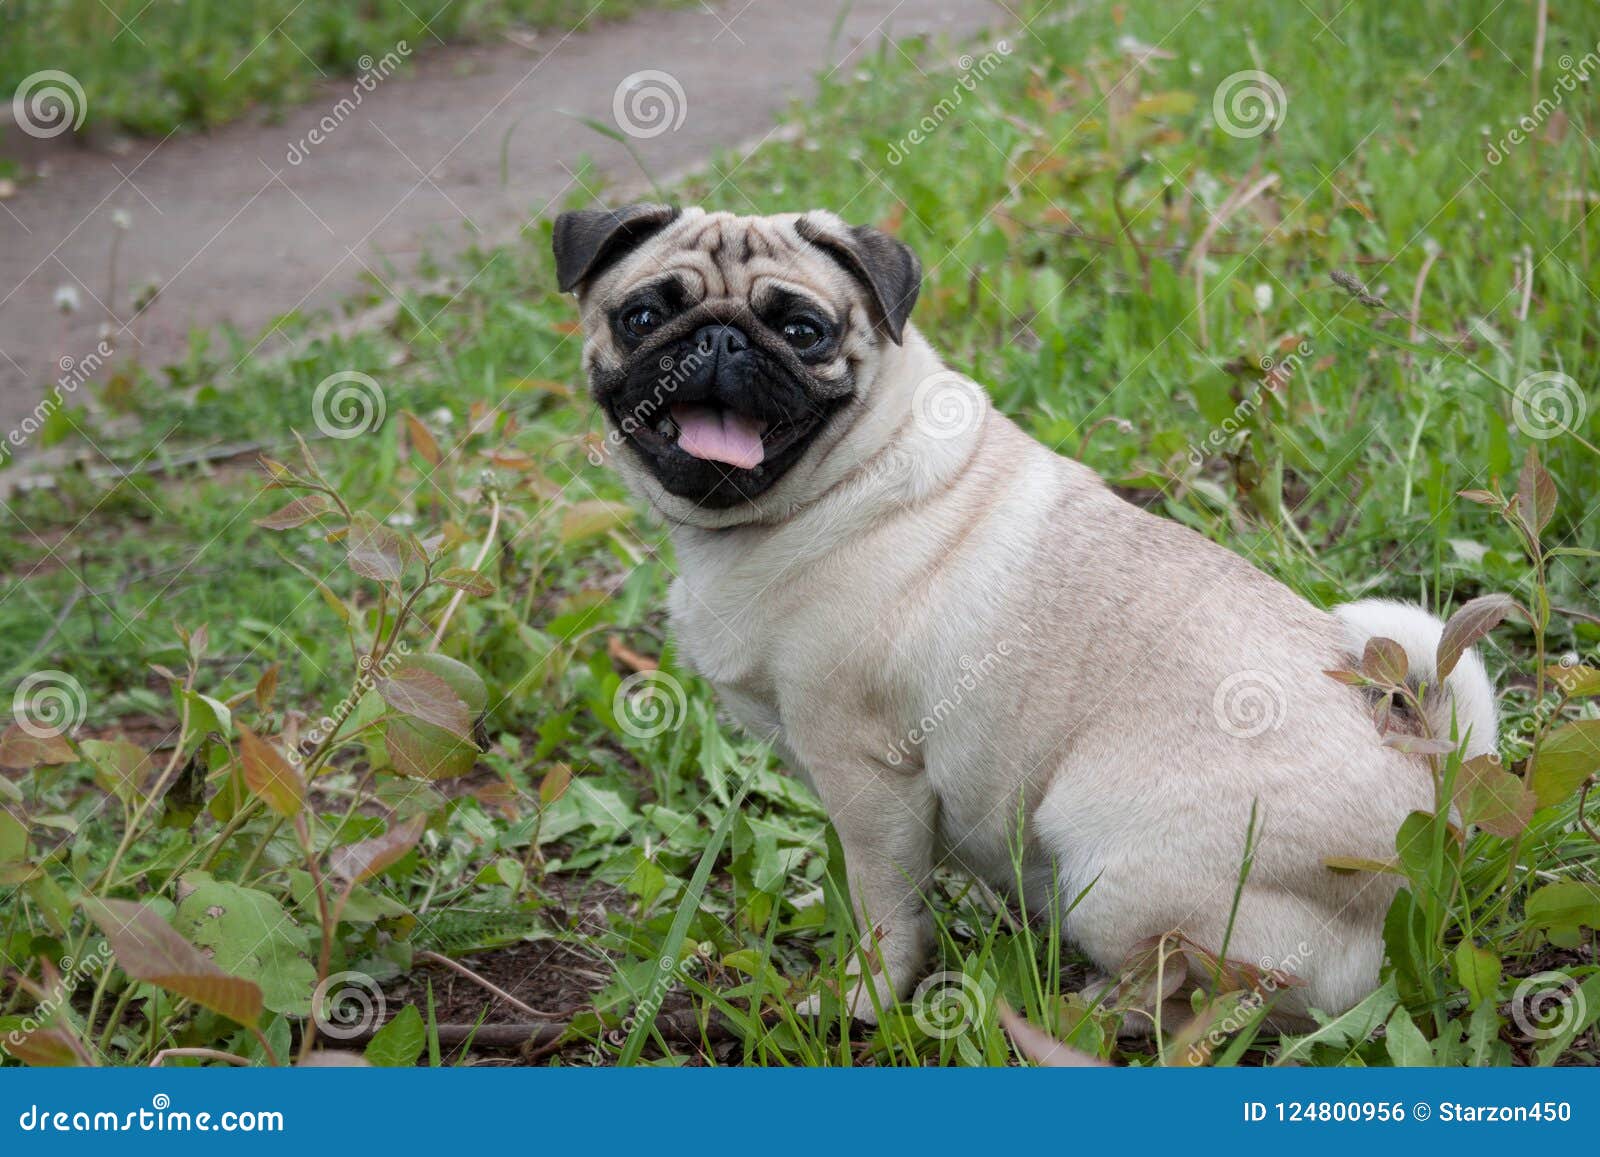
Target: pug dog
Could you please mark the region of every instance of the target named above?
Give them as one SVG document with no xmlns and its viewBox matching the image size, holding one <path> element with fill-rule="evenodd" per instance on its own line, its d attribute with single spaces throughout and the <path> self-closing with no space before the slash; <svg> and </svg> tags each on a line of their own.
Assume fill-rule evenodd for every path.
<svg viewBox="0 0 1600 1157">
<path fill-rule="evenodd" d="M 821 211 L 760 217 L 642 204 L 562 214 L 552 234 L 560 289 L 578 294 L 585 370 L 625 483 L 669 527 L 677 564 L 668 607 L 682 656 L 714 685 L 722 704 L 816 790 L 838 834 L 862 939 L 847 968 L 846 1007 L 869 1022 L 917 983 L 933 941 L 927 895 L 935 866 L 952 865 L 1061 914 L 1062 933 L 1109 976 L 1147 939 L 1175 932 L 1212 953 L 1293 975 L 1277 1006 L 1286 1015 L 1344 1010 L 1377 986 L 1393 876 L 1330 871 L 1325 856 L 1389 859 L 1403 818 L 1435 805 L 1427 762 L 1381 742 L 1368 693 L 1326 673 L 1357 665 L 1368 638 L 1391 637 L 1404 647 L 1434 735 L 1458 738 L 1468 756 L 1496 750 L 1496 696 L 1479 658 L 1470 654 L 1432 691 L 1440 621 L 1417 606 L 1366 600 L 1322 611 L 1224 546 L 1118 498 L 1092 471 L 1035 441 L 992 406 L 984 388 L 948 368 L 910 319 L 922 276 L 918 256 L 892 236 Z"/>
</svg>

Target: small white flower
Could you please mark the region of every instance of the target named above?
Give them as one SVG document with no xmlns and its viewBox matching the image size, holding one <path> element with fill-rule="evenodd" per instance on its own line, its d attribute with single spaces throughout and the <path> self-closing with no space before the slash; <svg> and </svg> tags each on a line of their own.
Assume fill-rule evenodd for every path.
<svg viewBox="0 0 1600 1157">
<path fill-rule="evenodd" d="M 64 285 L 57 288 L 53 297 L 53 303 L 58 310 L 65 314 L 76 313 L 82 303 L 77 288 L 70 285 Z"/>
<path fill-rule="evenodd" d="M 448 407 L 441 406 L 432 411 L 429 416 L 432 424 L 443 429 L 451 426 L 454 420 L 454 415 Z"/>
<path fill-rule="evenodd" d="M 387 520 L 388 524 L 398 529 L 405 529 L 415 525 L 417 520 L 415 514 L 403 511 L 392 514 Z"/>
<path fill-rule="evenodd" d="M 131 216 L 126 210 L 118 209 L 113 212 L 112 217 L 112 223 L 115 228 L 125 231 L 129 229 L 131 225 Z"/>
<path fill-rule="evenodd" d="M 1271 308 L 1274 298 L 1272 287 L 1266 283 L 1259 283 L 1254 287 L 1253 296 L 1256 310 L 1263 313 Z"/>
</svg>

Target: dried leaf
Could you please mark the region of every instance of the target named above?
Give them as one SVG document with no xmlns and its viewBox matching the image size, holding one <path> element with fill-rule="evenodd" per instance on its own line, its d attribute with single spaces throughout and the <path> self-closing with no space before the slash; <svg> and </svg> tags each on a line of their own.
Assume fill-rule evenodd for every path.
<svg viewBox="0 0 1600 1157">
<path fill-rule="evenodd" d="M 996 1009 L 999 1021 L 1012 1038 L 1020 1054 L 1042 1067 L 1109 1067 L 1106 1062 L 1065 1044 L 1015 1013 L 1004 1001 L 999 1001 Z"/>
<path fill-rule="evenodd" d="M 278 663 L 274 662 L 264 670 L 258 680 L 254 690 L 255 701 L 259 711 L 264 713 L 269 710 L 277 688 L 280 668 Z"/>
<path fill-rule="evenodd" d="M 263 1008 L 261 988 L 252 981 L 225 973 L 185 940 L 151 907 L 130 901 L 84 899 L 83 908 L 105 936 L 124 971 L 133 978 L 151 983 L 185 998 L 245 1026 L 255 1026 Z"/>
<path fill-rule="evenodd" d="M 430 465 L 434 466 L 438 465 L 442 457 L 437 441 L 431 431 L 416 415 L 409 411 L 402 411 L 402 416 L 413 447 L 420 456 Z"/>
<path fill-rule="evenodd" d="M 539 790 L 541 804 L 547 806 L 560 799 L 570 785 L 573 773 L 568 763 L 560 762 L 553 765 L 543 778 Z"/>
<path fill-rule="evenodd" d="M 628 648 L 619 636 L 611 635 L 607 641 L 608 656 L 618 665 L 632 672 L 652 671 L 660 668 L 659 660 L 642 655 Z"/>
<path fill-rule="evenodd" d="M 242 769 L 246 785 L 275 813 L 287 819 L 299 813 L 304 797 L 304 785 L 299 774 L 276 747 L 257 736 L 241 723 L 238 728 Z"/>
<path fill-rule="evenodd" d="M 1405 734 L 1392 734 L 1384 737 L 1382 741 L 1384 745 L 1407 754 L 1430 756 L 1446 755 L 1456 750 L 1457 745 L 1452 741 L 1440 738 Z"/>
<path fill-rule="evenodd" d="M 1378 860 L 1364 857 L 1346 856 L 1327 856 L 1322 859 L 1323 866 L 1332 871 L 1340 873 L 1352 873 L 1359 872 L 1404 874 L 1398 859 Z"/>
<path fill-rule="evenodd" d="M 41 736 L 32 735 L 13 721 L 0 736 L 0 767 L 25 770 L 38 766 L 60 765 L 75 762 L 77 756 L 68 740 L 61 734 Z"/>
</svg>

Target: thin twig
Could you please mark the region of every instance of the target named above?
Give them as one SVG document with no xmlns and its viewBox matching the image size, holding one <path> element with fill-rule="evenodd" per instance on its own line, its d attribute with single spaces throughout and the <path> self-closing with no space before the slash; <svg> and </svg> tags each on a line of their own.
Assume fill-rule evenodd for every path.
<svg viewBox="0 0 1600 1157">
<path fill-rule="evenodd" d="M 419 958 L 427 960 L 447 968 L 472 981 L 523 1013 L 536 1018 L 548 1018 L 551 1014 L 539 1011 L 509 993 L 470 968 L 441 954 L 426 949 L 415 953 Z"/>
<path fill-rule="evenodd" d="M 215 1060 L 242 1067 L 251 1067 L 253 1062 L 239 1055 L 211 1048 L 197 1047 L 180 1047 L 161 1050 L 152 1057 L 148 1067 L 163 1067 L 165 1061 L 170 1058 L 191 1058 Z"/>
<path fill-rule="evenodd" d="M 501 513 L 501 507 L 498 494 L 491 491 L 491 523 L 479 552 L 473 563 L 472 570 L 479 571 L 496 539 Z M 457 589 L 448 604 L 436 628 L 430 650 L 437 650 L 441 644 L 449 623 L 465 594 L 465 590 Z"/>
</svg>

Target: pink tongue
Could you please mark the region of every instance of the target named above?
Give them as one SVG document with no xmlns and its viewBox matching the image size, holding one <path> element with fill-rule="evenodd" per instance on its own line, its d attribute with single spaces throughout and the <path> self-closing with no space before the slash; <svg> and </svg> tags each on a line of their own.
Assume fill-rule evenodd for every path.
<svg viewBox="0 0 1600 1157">
<path fill-rule="evenodd" d="M 680 431 L 679 446 L 687 453 L 697 458 L 721 462 L 745 469 L 751 469 L 763 462 L 764 450 L 761 439 L 764 424 L 730 410 L 698 405 L 677 405 L 672 407 L 671 414 Z"/>
</svg>

